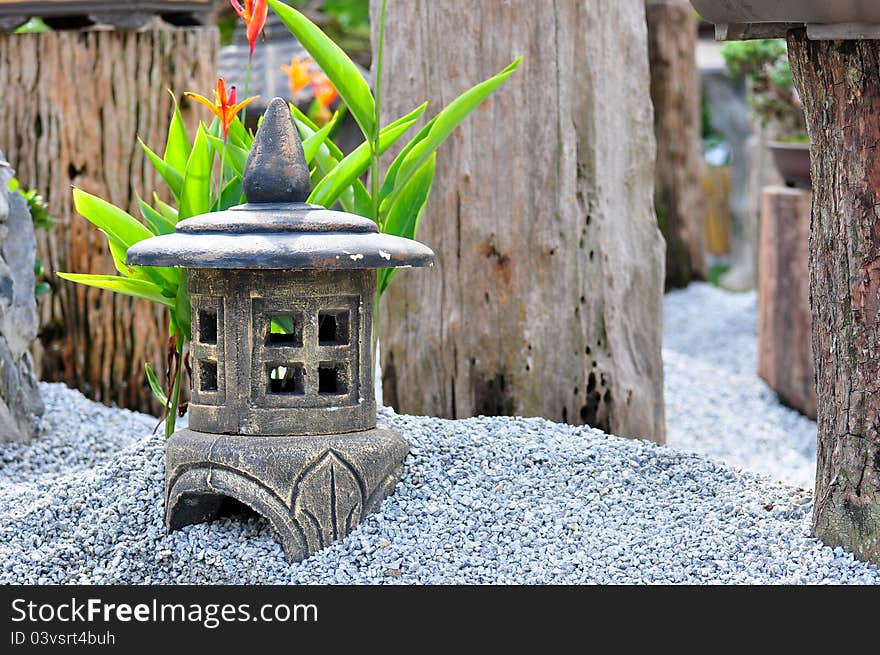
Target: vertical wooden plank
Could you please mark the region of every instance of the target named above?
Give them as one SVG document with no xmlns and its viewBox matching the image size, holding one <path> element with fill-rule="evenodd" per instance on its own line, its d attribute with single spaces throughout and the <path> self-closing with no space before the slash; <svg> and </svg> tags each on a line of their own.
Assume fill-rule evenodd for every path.
<svg viewBox="0 0 880 655">
<path fill-rule="evenodd" d="M 434 189 L 419 235 L 440 257 L 434 271 L 401 272 L 384 297 L 380 321 L 384 398 L 401 411 L 461 418 L 478 414 L 515 414 L 595 425 L 619 434 L 664 440 L 661 346 L 663 267 L 663 246 L 653 210 L 654 142 L 643 0 L 597 3 L 584 1 L 473 3 L 454 0 L 417 0 L 389 3 L 382 116 L 388 121 L 427 98 L 435 112 L 473 84 L 497 72 L 521 54 L 524 65 L 454 133 L 439 155 Z M 381 3 L 373 0 L 374 18 Z"/>
<path fill-rule="evenodd" d="M 154 190 L 168 201 L 168 191 L 141 151 L 136 139 L 139 134 L 154 150 L 163 151 L 172 104 L 167 88 L 180 98 L 185 90 L 208 91 L 216 81 L 218 40 L 215 28 L 183 28 L 134 32 L 112 31 L 85 32 L 65 31 L 20 35 L 0 35 L 0 75 L 4 91 L 0 99 L 0 139 L 24 186 L 38 188 L 48 201 L 51 213 L 62 220 L 50 231 L 39 234 L 39 255 L 49 271 L 113 273 L 114 268 L 102 235 L 72 209 L 72 185 L 108 200 L 136 214 L 136 194 L 149 198 Z M 93 399 L 146 411 L 159 411 L 144 377 L 144 363 L 149 360 L 158 371 L 163 371 L 168 317 L 148 303 L 55 280 L 53 291 L 41 303 L 44 378 L 77 387 Z M 183 101 L 183 117 L 192 131 L 204 115 Z"/>
</svg>

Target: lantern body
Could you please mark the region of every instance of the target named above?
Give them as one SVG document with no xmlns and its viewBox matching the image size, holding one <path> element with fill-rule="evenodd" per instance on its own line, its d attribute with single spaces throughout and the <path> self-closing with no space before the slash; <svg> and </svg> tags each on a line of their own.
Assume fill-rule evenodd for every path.
<svg viewBox="0 0 880 655">
<path fill-rule="evenodd" d="M 193 393 L 190 405 L 190 428 L 201 432 L 250 435 L 308 435 L 350 432 L 375 428 L 376 419 L 371 348 L 375 270 L 254 270 L 192 269 L 189 278 L 193 323 Z"/>
</svg>

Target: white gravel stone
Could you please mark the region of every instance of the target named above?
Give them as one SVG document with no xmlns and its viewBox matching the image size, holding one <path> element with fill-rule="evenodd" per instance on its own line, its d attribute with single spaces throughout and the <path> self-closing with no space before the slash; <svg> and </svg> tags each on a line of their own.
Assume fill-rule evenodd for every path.
<svg viewBox="0 0 880 655">
<path fill-rule="evenodd" d="M 347 538 L 299 564 L 288 565 L 266 521 L 252 515 L 232 517 L 163 534 L 163 436 L 151 433 L 153 419 L 97 405 L 60 385 L 43 385 L 52 429 L 27 448 L 3 446 L 3 466 L 0 470 L 0 582 L 14 583 L 568 583 L 879 583 L 880 571 L 840 550 L 826 547 L 808 536 L 811 493 L 680 451 L 539 419 L 481 417 L 463 421 L 401 416 L 382 409 L 380 419 L 405 434 L 413 447 L 397 492 Z"/>
<path fill-rule="evenodd" d="M 47 407 L 44 435 L 30 445 L 0 444 L 0 582 L 11 583 L 726 583 L 880 583 L 880 570 L 808 537 L 815 452 L 815 424 L 783 406 L 756 375 L 756 294 L 731 294 L 700 283 L 667 296 L 664 352 L 669 448 L 538 419 L 483 417 L 463 421 L 401 416 L 383 408 L 379 418 L 408 437 L 412 447 L 398 491 L 347 538 L 299 564 L 288 565 L 266 521 L 254 515 L 238 515 L 164 535 L 162 436 L 153 432 L 156 418 L 95 404 L 60 384 L 41 384 Z"/>
<path fill-rule="evenodd" d="M 704 282 L 667 294 L 665 301 L 664 360 L 667 443 L 674 448 L 703 455 L 801 487 L 812 488 L 815 478 L 817 427 L 815 422 L 780 404 L 777 396 L 757 375 L 757 293 L 730 293 Z"/>
</svg>

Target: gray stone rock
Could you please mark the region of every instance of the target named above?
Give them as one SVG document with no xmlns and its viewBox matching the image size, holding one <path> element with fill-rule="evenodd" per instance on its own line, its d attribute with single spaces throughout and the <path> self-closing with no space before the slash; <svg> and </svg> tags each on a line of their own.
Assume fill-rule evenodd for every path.
<svg viewBox="0 0 880 655">
<path fill-rule="evenodd" d="M 0 441 L 22 441 L 32 438 L 36 433 L 44 408 L 39 392 L 32 359 L 28 349 L 37 336 L 38 322 L 35 295 L 34 263 L 36 252 L 36 243 L 33 225 L 26 203 L 19 194 L 6 191 L 13 172 L 0 151 Z"/>
<path fill-rule="evenodd" d="M 279 536 L 289 561 L 299 561 L 344 537 L 370 513 L 376 511 L 384 498 L 392 493 L 402 474 L 402 465 L 409 446 L 401 435 L 391 430 L 377 429 L 329 436 L 263 436 L 221 435 L 184 430 L 176 432 L 166 445 L 166 528 L 170 532 L 188 525 L 213 520 L 219 516 L 226 498 L 232 498 L 250 507 L 266 518 Z"/>
</svg>

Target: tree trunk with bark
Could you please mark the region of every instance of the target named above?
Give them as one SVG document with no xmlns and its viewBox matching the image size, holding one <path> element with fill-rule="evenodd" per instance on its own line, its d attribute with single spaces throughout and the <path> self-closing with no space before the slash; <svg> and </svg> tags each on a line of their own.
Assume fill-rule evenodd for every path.
<svg viewBox="0 0 880 655">
<path fill-rule="evenodd" d="M 48 202 L 51 213 L 61 219 L 50 231 L 39 231 L 38 255 L 52 278 L 53 290 L 41 300 L 41 333 L 44 379 L 74 386 L 93 399 L 143 411 L 158 411 L 144 376 L 145 361 L 163 372 L 168 334 L 166 313 L 146 302 L 58 280 L 51 273 L 65 271 L 109 274 L 116 273 L 103 235 L 73 210 L 71 186 L 82 188 L 136 214 L 136 194 L 149 199 L 154 189 L 167 201 L 169 194 L 136 140 L 138 136 L 159 153 L 163 150 L 172 106 L 168 88 L 181 100 L 183 115 L 192 130 L 204 115 L 181 97 L 186 90 L 208 91 L 215 84 L 218 40 L 216 28 L 189 28 L 131 32 L 115 31 L 85 32 L 65 31 L 20 35 L 0 35 L 0 142 L 25 188 L 36 187 Z"/>
<path fill-rule="evenodd" d="M 706 241 L 704 225 L 705 205 L 702 192 L 703 164 L 701 145 L 702 128 L 699 75 L 696 58 L 697 22 L 693 8 L 687 0 L 647 0 L 646 11 L 651 79 L 651 93 L 654 109 L 654 129 L 657 145 L 655 188 L 655 207 L 660 228 L 666 241 L 666 288 L 686 287 L 693 279 L 706 279 Z"/>
<path fill-rule="evenodd" d="M 759 308 L 758 341 L 759 346 L 758 373 L 779 396 L 784 403 L 813 419 L 816 419 L 816 398 L 811 333 L 812 322 L 809 297 L 809 236 L 811 197 L 810 191 L 779 186 L 771 186 L 763 188 L 759 250 Z"/>
<path fill-rule="evenodd" d="M 817 380 L 819 439 L 813 527 L 815 535 L 831 546 L 843 546 L 861 558 L 880 562 L 880 212 L 880 120 L 880 41 L 809 41 L 802 29 L 788 34 L 789 56 L 805 110 L 812 147 L 813 202 L 810 253 L 813 347 Z"/>
<path fill-rule="evenodd" d="M 643 0 L 604 3 L 564 0 L 551 5 L 525 0 L 496 3 L 474 3 L 451 0 L 416 0 L 388 4 L 382 114 L 385 122 L 429 98 L 434 112 L 475 83 L 497 72 L 520 54 L 524 65 L 454 133 L 439 154 L 434 187 L 418 236 L 439 254 L 435 270 L 400 274 L 384 296 L 380 324 L 384 398 L 400 411 L 459 418 L 482 414 L 542 416 L 558 421 L 593 425 L 618 434 L 662 441 L 665 434 L 661 355 L 663 244 L 653 210 L 654 141 Z M 381 3 L 373 0 L 374 20 Z"/>
</svg>

